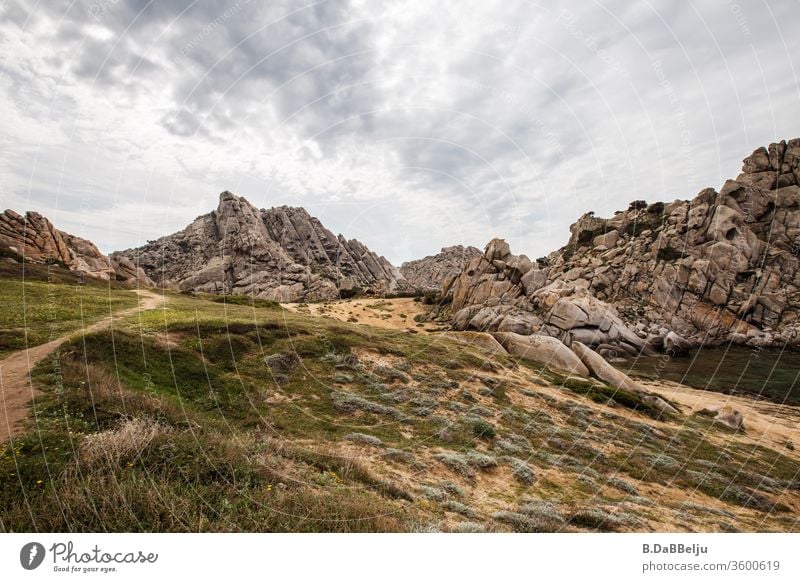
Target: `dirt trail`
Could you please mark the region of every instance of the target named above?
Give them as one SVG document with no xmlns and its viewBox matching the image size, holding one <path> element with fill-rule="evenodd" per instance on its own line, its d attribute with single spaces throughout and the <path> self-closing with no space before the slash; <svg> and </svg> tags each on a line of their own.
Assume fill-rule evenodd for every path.
<svg viewBox="0 0 800 582">
<path fill-rule="evenodd" d="M 109 327 L 114 320 L 145 310 L 155 309 L 163 303 L 163 297 L 154 292 L 139 290 L 139 306 L 120 311 L 80 330 L 66 334 L 50 342 L 13 353 L 0 361 L 0 405 L 2 409 L 0 416 L 0 443 L 11 437 L 17 436 L 24 429 L 24 422 L 28 415 L 30 401 L 38 394 L 30 379 L 30 372 L 34 366 L 56 350 L 64 342 L 79 333 L 87 334 Z"/>
</svg>

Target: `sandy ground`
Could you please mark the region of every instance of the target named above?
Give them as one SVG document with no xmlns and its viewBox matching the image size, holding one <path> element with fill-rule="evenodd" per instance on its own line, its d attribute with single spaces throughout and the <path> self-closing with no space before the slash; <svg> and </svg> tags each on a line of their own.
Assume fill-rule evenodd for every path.
<svg viewBox="0 0 800 582">
<path fill-rule="evenodd" d="M 750 442 L 772 447 L 790 456 L 800 459 L 800 408 L 747 397 L 730 395 L 708 390 L 700 390 L 669 381 L 650 382 L 639 380 L 649 390 L 677 403 L 683 407 L 682 413 L 690 414 L 706 408 L 717 409 L 726 405 L 740 411 L 744 418 L 745 430 L 744 439 Z M 795 447 L 793 452 L 785 446 L 789 443 Z"/>
<path fill-rule="evenodd" d="M 400 298 L 396 299 L 365 299 L 343 300 L 311 304 L 295 303 L 283 304 L 283 306 L 293 312 L 331 318 L 346 322 L 372 326 L 386 329 L 403 330 L 409 330 L 426 333 L 442 330 L 440 326 L 434 323 L 419 324 L 414 320 L 415 316 L 427 313 L 426 307 L 420 302 L 416 302 L 411 298 Z"/>
<path fill-rule="evenodd" d="M 79 333 L 90 333 L 103 329 L 112 325 L 114 318 L 121 318 L 145 310 L 155 309 L 162 304 L 163 297 L 149 291 L 139 290 L 139 306 L 121 311 L 81 330 L 67 334 L 47 343 L 14 353 L 0 361 L 0 392 L 2 411 L 2 419 L 0 419 L 0 443 L 17 435 L 23 430 L 25 421 L 29 413 L 29 403 L 38 393 L 30 380 L 30 372 L 34 366 L 56 350 L 64 342 Z"/>
<path fill-rule="evenodd" d="M 746 433 L 739 436 L 752 443 L 770 447 L 790 456 L 800 459 L 800 408 L 744 397 L 697 389 L 669 381 L 652 382 L 636 379 L 651 391 L 681 405 L 683 414 L 691 414 L 705 408 L 717 408 L 728 405 L 741 412 L 744 418 Z M 419 328 L 413 317 L 428 312 L 425 305 L 410 298 L 395 299 L 362 299 L 306 304 L 283 304 L 290 311 L 317 316 L 328 317 L 347 322 L 399 330 L 408 329 L 428 333 L 443 330 L 437 323 L 426 323 Z M 786 447 L 790 442 L 794 450 Z"/>
</svg>

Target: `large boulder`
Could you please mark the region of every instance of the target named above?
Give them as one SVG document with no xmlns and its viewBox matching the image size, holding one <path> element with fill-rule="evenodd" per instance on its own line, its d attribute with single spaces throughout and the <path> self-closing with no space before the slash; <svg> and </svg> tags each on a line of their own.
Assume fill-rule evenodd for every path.
<svg viewBox="0 0 800 582">
<path fill-rule="evenodd" d="M 509 332 L 499 332 L 492 334 L 508 353 L 514 356 L 535 361 L 563 371 L 585 377 L 589 375 L 589 370 L 573 352 L 559 340 L 548 336 L 532 335 L 527 336 Z"/>
<path fill-rule="evenodd" d="M 657 395 L 653 394 L 637 382 L 607 362 L 602 356 L 583 344 L 575 343 L 572 347 L 573 351 L 594 376 L 617 388 L 636 394 L 646 403 L 664 413 L 671 413 L 676 414 L 680 412 Z"/>
<path fill-rule="evenodd" d="M 458 330 L 444 333 L 443 336 L 462 344 L 475 347 L 490 355 L 507 354 L 506 350 L 491 334 L 478 332 L 466 331 L 458 332 Z"/>
<path fill-rule="evenodd" d="M 599 354 L 583 344 L 579 343 L 575 343 L 571 348 L 580 360 L 594 376 L 616 387 L 633 392 L 646 392 L 645 388 L 633 380 L 623 372 L 615 368 L 610 364 Z"/>
<path fill-rule="evenodd" d="M 679 335 L 673 331 L 669 331 L 663 339 L 663 348 L 666 353 L 675 356 L 680 356 L 685 354 L 694 347 L 692 343 Z"/>
<path fill-rule="evenodd" d="M 582 344 L 575 344 L 571 347 L 594 376 L 616 387 L 638 395 L 642 401 L 663 413 L 678 414 L 678 410 L 659 396 L 652 393 L 643 386 L 607 362 L 601 355 Z"/>
<path fill-rule="evenodd" d="M 735 409 L 729 405 L 724 405 L 720 406 L 712 406 L 699 410 L 697 414 L 712 417 L 716 421 L 734 430 L 743 430 L 745 429 L 743 416 L 740 411 Z"/>
</svg>

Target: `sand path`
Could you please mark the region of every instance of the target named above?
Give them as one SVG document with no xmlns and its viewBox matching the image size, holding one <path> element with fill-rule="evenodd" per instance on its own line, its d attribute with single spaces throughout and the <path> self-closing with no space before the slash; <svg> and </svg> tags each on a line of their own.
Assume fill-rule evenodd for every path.
<svg viewBox="0 0 800 582">
<path fill-rule="evenodd" d="M 0 405 L 2 412 L 0 419 L 0 443 L 23 432 L 29 412 L 29 403 L 38 393 L 31 380 L 30 373 L 34 366 L 51 354 L 67 340 L 79 333 L 87 334 L 110 327 L 114 320 L 146 310 L 158 308 L 163 302 L 163 297 L 150 291 L 138 290 L 139 306 L 117 312 L 80 330 L 66 334 L 47 343 L 13 353 L 0 361 Z"/>
<path fill-rule="evenodd" d="M 300 304 L 296 303 L 281 304 L 286 308 L 293 312 L 306 314 L 314 316 L 327 317 L 341 321 L 363 325 L 368 325 L 385 329 L 406 330 L 425 333 L 440 330 L 440 325 L 430 322 L 419 325 L 414 318 L 418 315 L 426 314 L 428 310 L 425 305 L 411 298 L 381 299 L 363 299 L 341 300 L 319 303 Z"/>
</svg>

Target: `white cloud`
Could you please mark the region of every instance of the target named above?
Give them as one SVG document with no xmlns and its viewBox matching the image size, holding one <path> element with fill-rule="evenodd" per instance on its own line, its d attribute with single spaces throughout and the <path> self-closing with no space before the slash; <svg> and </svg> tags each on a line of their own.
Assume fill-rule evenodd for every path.
<svg viewBox="0 0 800 582">
<path fill-rule="evenodd" d="M 190 2 L 72 2 L 40 4 L 27 16 L 23 5 L 8 1 L 0 29 L 0 105 L 3 109 L 0 204 L 20 210 L 36 209 L 54 218 L 60 228 L 94 239 L 106 251 L 133 246 L 180 228 L 215 205 L 218 192 L 229 188 L 263 207 L 282 204 L 303 205 L 331 229 L 359 239 L 397 263 L 436 252 L 440 246 L 459 243 L 481 246 L 492 236 L 505 236 L 517 251 L 540 257 L 567 241 L 569 223 L 589 209 L 607 215 L 636 199 L 689 198 L 704 186 L 717 186 L 739 171 L 740 160 L 754 148 L 774 140 L 800 136 L 800 92 L 795 7 L 785 1 L 755 5 L 731 2 L 565 3 L 556 8 L 527 1 L 389 1 L 317 2 L 304 7 L 288 1 L 265 4 L 240 0 L 223 7 Z"/>
</svg>

